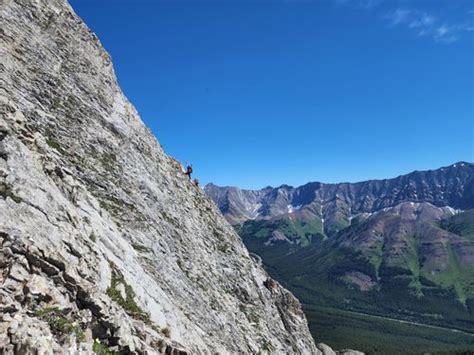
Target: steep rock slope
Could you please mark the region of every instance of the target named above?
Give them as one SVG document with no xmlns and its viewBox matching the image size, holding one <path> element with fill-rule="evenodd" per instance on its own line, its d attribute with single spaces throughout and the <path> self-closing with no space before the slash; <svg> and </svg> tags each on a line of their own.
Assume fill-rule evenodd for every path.
<svg viewBox="0 0 474 355">
<path fill-rule="evenodd" d="M 145 127 L 117 84 L 109 55 L 104 51 L 96 37 L 74 13 L 65 0 L 5 0 L 0 3 L 0 194 L 0 348 L 2 353 L 52 353 L 80 347 L 87 351 L 109 349 L 121 352 L 214 353 L 258 352 L 319 353 L 309 333 L 305 317 L 297 300 L 277 283 L 264 283 L 268 276 L 250 256 L 238 237 L 206 195 L 183 177 L 180 164 L 165 154 L 153 136 Z"/>
</svg>

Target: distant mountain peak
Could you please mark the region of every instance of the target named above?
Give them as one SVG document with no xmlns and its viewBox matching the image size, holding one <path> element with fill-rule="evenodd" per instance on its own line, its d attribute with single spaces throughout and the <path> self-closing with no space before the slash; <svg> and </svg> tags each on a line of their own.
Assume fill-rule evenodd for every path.
<svg viewBox="0 0 474 355">
<path fill-rule="evenodd" d="M 353 183 L 324 184 L 317 182 L 310 182 L 298 187 L 283 185 L 276 188 L 267 188 L 259 190 L 242 190 L 236 187 L 220 187 L 213 185 L 204 189 L 212 197 L 219 207 L 227 207 L 223 211 L 224 215 L 233 223 L 255 218 L 262 219 L 269 219 L 287 215 L 287 205 L 301 205 L 301 211 L 294 217 L 303 216 L 306 220 L 310 216 L 325 219 L 325 232 L 329 232 L 329 228 L 332 220 L 336 224 L 347 224 L 348 219 L 361 212 L 374 212 L 383 208 L 394 206 L 403 202 L 427 202 L 437 206 L 449 206 L 456 209 L 465 209 L 474 208 L 474 164 L 461 161 L 446 167 L 434 170 L 416 171 L 394 178 L 379 180 L 371 180 Z M 259 205 L 257 217 L 254 209 Z"/>
</svg>

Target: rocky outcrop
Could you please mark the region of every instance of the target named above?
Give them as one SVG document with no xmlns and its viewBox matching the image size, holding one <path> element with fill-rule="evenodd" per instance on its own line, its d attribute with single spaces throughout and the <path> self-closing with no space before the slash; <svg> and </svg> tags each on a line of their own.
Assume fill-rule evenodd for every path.
<svg viewBox="0 0 474 355">
<path fill-rule="evenodd" d="M 337 352 L 333 350 L 328 346 L 324 344 L 318 344 L 317 346 L 318 350 L 322 352 L 323 355 L 364 355 L 364 353 L 358 351 L 350 350 L 337 351 Z"/>
<path fill-rule="evenodd" d="M 320 353 L 313 342 L 298 301 L 277 283 L 270 290 L 264 285 L 267 275 L 251 257 L 236 234 L 204 192 L 189 183 L 183 174 L 179 163 L 166 155 L 150 131 L 144 126 L 132 105 L 126 100 L 117 83 L 110 58 L 94 35 L 74 13 L 65 0 L 3 0 L 0 5 L 0 352 L 7 354 L 20 353 L 50 354 L 81 349 L 83 353 L 98 352 L 187 354 L 192 353 Z"/>
</svg>

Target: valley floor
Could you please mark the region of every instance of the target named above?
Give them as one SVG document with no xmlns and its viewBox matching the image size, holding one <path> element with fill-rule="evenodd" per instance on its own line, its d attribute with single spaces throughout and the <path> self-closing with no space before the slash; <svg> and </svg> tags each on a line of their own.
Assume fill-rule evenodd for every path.
<svg viewBox="0 0 474 355">
<path fill-rule="evenodd" d="M 467 332 L 457 329 L 431 325 L 422 323 L 403 320 L 387 317 L 386 317 L 364 313 L 345 310 L 344 311 L 344 312 L 351 313 L 355 315 L 364 316 L 371 318 L 375 318 L 380 319 L 387 320 L 400 323 L 429 328 L 459 333 L 473 337 L 474 337 L 474 333 Z"/>
<path fill-rule="evenodd" d="M 365 352 L 370 355 L 431 354 L 442 355 L 453 354 L 474 355 L 474 334 L 457 330 L 388 318 L 332 308 L 310 305 L 303 305 L 308 319 L 313 337 L 335 348 L 354 348 Z"/>
</svg>

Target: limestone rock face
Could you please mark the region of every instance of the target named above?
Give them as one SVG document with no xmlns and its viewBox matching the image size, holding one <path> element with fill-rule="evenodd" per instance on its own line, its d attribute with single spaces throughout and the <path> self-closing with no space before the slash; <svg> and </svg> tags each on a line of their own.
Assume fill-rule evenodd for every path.
<svg viewBox="0 0 474 355">
<path fill-rule="evenodd" d="M 65 0 L 0 0 L 0 353 L 87 353 L 107 349 L 123 353 L 291 353 L 320 354 L 311 337 L 299 302 L 276 282 L 266 283 L 268 276 L 249 254 L 236 234 L 204 192 L 189 183 L 177 161 L 167 156 L 118 87 L 110 57 L 94 35 L 75 14 Z"/>
</svg>

